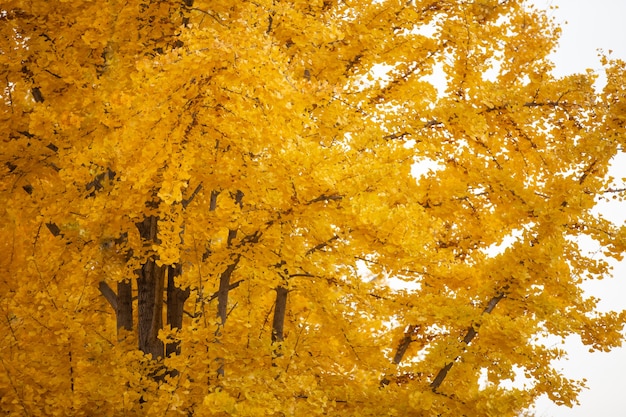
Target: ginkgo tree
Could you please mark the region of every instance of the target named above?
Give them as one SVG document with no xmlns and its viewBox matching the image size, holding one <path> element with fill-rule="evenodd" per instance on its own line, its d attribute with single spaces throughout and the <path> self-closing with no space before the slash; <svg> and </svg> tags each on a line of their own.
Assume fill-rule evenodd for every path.
<svg viewBox="0 0 626 417">
<path fill-rule="evenodd" d="M 594 208 L 601 198 L 624 198 L 624 190 L 607 174 L 612 158 L 624 149 L 626 115 L 626 64 L 605 59 L 607 87 L 596 93 L 593 72 L 555 79 L 547 56 L 555 47 L 559 30 L 543 13 L 517 0 L 311 1 L 87 1 L 61 2 L 8 0 L 0 7 L 1 157 L 2 232 L 0 409 L 7 415 L 214 415 L 285 416 L 318 415 L 517 416 L 541 396 L 571 407 L 585 382 L 567 379 L 551 363 L 565 353 L 544 343 L 547 337 L 579 336 L 591 349 L 606 351 L 621 344 L 624 312 L 600 313 L 580 285 L 610 275 L 609 258 L 620 260 L 626 247 L 626 229 L 604 219 Z M 589 257 L 578 244 L 590 238 L 603 248 L 605 258 Z"/>
</svg>

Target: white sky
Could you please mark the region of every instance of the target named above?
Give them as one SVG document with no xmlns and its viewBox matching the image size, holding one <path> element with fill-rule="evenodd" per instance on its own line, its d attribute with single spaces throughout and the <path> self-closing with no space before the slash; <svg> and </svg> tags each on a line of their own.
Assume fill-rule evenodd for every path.
<svg viewBox="0 0 626 417">
<path fill-rule="evenodd" d="M 582 72 L 589 68 L 596 70 L 601 69 L 598 53 L 598 48 L 607 53 L 612 50 L 611 57 L 626 60 L 626 0 L 530 0 L 539 7 L 545 9 L 555 5 L 559 9 L 547 11 L 562 26 L 562 35 L 559 49 L 552 57 L 556 65 L 556 75 L 564 75 L 576 72 Z M 536 417 L 622 417 L 626 416 L 626 406 L 624 396 L 626 385 L 626 348 L 617 349 L 610 353 L 591 353 L 573 337 L 564 347 L 569 352 L 569 360 L 559 363 L 567 376 L 579 379 L 586 378 L 588 388 L 578 397 L 582 405 L 572 408 L 554 406 L 547 400 L 537 403 Z M 626 309 L 626 260 L 614 268 L 614 278 L 596 283 L 585 287 L 588 291 L 601 299 L 600 306 L 602 310 L 619 310 Z M 602 212 L 614 221 L 623 224 L 626 220 L 626 203 L 612 206 L 605 205 L 601 207 Z M 626 177 L 626 155 L 614 160 L 612 174 L 617 178 Z"/>
</svg>

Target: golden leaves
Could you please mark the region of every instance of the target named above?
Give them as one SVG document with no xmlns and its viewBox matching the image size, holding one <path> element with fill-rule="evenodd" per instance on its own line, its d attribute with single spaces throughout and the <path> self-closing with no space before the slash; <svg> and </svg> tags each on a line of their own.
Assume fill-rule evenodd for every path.
<svg viewBox="0 0 626 417">
<path fill-rule="evenodd" d="M 609 266 L 582 253 L 573 240 L 586 235 L 601 243 L 615 259 L 622 255 L 624 232 L 594 214 L 595 196 L 606 188 L 608 163 L 623 141 L 623 62 L 607 63 L 610 81 L 602 95 L 594 93 L 591 74 L 553 79 L 545 56 L 554 43 L 556 31 L 539 12 L 526 11 L 519 3 L 487 0 L 469 3 L 439 2 L 283 2 L 116 5 L 68 4 L 53 10 L 35 3 L 28 13 L 9 12 L 20 31 L 1 29 L 24 68 L 3 61 L 10 94 L 4 93 L 5 173 L 0 191 L 6 201 L 1 229 L 6 256 L 1 325 L 4 373 L 0 370 L 0 389 L 11 397 L 10 413 L 29 411 L 44 394 L 48 413 L 120 414 L 365 415 L 409 414 L 514 415 L 543 393 L 571 405 L 579 388 L 549 368 L 556 351 L 536 345 L 537 334 L 580 334 L 591 347 L 602 351 L 618 344 L 623 314 L 594 315 L 595 301 L 585 299 L 579 285 L 584 277 L 605 277 Z M 171 354 L 159 365 L 149 362 L 134 348 L 134 333 L 125 331 L 116 342 L 114 315 L 97 289 L 100 282 L 117 283 L 130 279 L 130 306 L 144 295 L 135 283 L 136 273 L 154 262 L 169 272 L 160 276 L 167 306 L 149 318 L 165 344 L 180 343 L 180 354 Z M 287 291 L 281 343 L 271 342 L 278 287 Z M 519 371 L 529 375 L 529 386 L 515 391 L 500 386 Z M 437 169 L 415 178 L 419 161 L 431 161 Z M 393 362 L 400 339 L 407 345 L 400 363 Z M 173 314 L 176 290 L 189 291 Z M 136 229 L 145 218 L 154 220 L 150 231 Z M 445 89 L 435 85 L 438 72 L 446 75 Z"/>
</svg>

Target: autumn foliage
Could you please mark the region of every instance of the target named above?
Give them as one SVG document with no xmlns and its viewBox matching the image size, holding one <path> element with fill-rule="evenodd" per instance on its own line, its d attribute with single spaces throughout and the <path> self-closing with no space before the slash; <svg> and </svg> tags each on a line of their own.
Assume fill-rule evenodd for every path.
<svg viewBox="0 0 626 417">
<path fill-rule="evenodd" d="M 625 196 L 607 175 L 610 159 L 625 148 L 626 65 L 606 59 L 607 86 L 596 93 L 592 72 L 555 79 L 547 56 L 555 46 L 559 31 L 542 13 L 517 0 L 313 1 L 32 1 L 6 0 L 0 7 L 0 196 L 0 409 L 3 415 L 200 416 L 227 415 L 266 416 L 517 416 L 543 394 L 559 404 L 572 405 L 584 383 L 567 379 L 550 364 L 563 353 L 545 337 L 577 335 L 592 349 L 607 350 L 620 344 L 624 313 L 598 313 L 595 300 L 585 296 L 580 284 L 610 275 L 609 258 L 620 259 L 626 247 L 626 229 L 604 219 L 594 208 L 600 198 Z M 602 246 L 605 257 L 591 257 L 578 246 L 586 238 Z"/>
</svg>

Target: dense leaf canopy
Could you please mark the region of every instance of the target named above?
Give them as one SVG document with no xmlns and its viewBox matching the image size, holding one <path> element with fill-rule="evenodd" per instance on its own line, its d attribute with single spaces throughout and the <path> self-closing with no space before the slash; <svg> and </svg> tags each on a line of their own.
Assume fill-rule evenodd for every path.
<svg viewBox="0 0 626 417">
<path fill-rule="evenodd" d="M 517 0 L 310 1 L 34 1 L 6 0 L 0 8 L 0 196 L 0 410 L 7 415 L 196 415 L 302 416 L 315 415 L 517 416 L 544 394 L 558 404 L 573 405 L 583 382 L 569 380 L 550 364 L 564 353 L 544 338 L 577 335 L 594 350 L 620 346 L 623 312 L 598 313 L 595 300 L 585 296 L 580 284 L 610 275 L 609 258 L 621 259 L 626 246 L 626 229 L 608 222 L 594 208 L 600 198 L 624 196 L 607 174 L 611 160 L 626 143 L 626 65 L 605 59 L 607 86 L 596 93 L 592 72 L 555 79 L 548 56 L 560 32 L 543 13 Z M 605 258 L 591 257 L 578 246 L 586 238 L 602 246 Z"/>
</svg>

